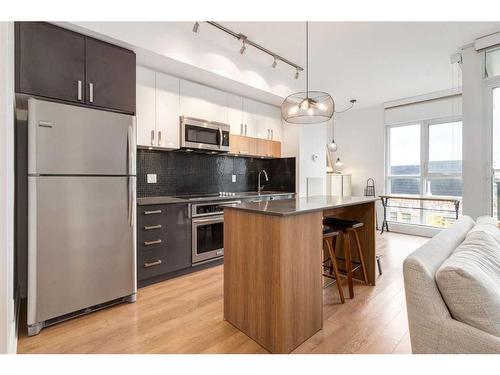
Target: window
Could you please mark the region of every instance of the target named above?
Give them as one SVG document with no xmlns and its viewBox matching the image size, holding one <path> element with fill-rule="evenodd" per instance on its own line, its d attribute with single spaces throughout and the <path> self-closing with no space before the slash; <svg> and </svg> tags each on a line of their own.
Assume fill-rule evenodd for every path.
<svg viewBox="0 0 500 375">
<path fill-rule="evenodd" d="M 391 194 L 406 194 L 419 195 L 421 184 L 420 176 L 421 172 L 420 163 L 420 124 L 415 125 L 401 126 L 389 128 L 389 145 L 390 149 L 389 158 L 389 181 Z"/>
<path fill-rule="evenodd" d="M 450 119 L 446 121 L 425 121 L 415 124 L 388 126 L 387 131 L 388 142 L 387 157 L 388 162 L 387 191 L 391 194 L 402 195 L 448 197 L 462 197 L 462 122 Z M 402 199 L 399 201 L 393 200 L 398 207 L 390 210 L 389 219 L 394 221 L 443 227 L 450 225 L 455 219 L 453 203 L 439 201 L 421 202 Z"/>
<path fill-rule="evenodd" d="M 449 122 L 429 125 L 429 155 L 426 192 L 427 195 L 436 196 L 462 196 L 462 122 Z"/>
<path fill-rule="evenodd" d="M 486 51 L 485 53 L 484 74 L 485 78 L 495 77 L 496 76 L 500 76 L 500 46 Z"/>
</svg>

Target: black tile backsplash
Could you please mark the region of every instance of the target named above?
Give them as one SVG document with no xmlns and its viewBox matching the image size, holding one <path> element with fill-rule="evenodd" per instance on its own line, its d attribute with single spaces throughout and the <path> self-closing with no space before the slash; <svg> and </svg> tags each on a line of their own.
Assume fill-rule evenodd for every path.
<svg viewBox="0 0 500 375">
<path fill-rule="evenodd" d="M 225 155 L 212 155 L 180 151 L 162 151 L 138 149 L 137 156 L 137 197 L 166 196 L 172 196 L 190 194 L 205 194 L 223 192 L 234 192 L 253 191 L 257 190 L 257 177 L 260 170 L 265 169 L 269 176 L 269 182 L 264 186 L 264 190 L 295 192 L 295 158 L 269 159 L 240 157 Z M 147 173 L 157 173 L 157 184 L 147 184 Z M 236 183 L 231 182 L 231 174 L 236 175 Z"/>
</svg>

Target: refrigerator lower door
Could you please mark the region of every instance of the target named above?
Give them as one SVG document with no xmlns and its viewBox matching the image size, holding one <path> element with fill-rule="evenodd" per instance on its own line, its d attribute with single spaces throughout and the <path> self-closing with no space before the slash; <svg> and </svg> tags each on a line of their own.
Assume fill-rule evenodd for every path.
<svg viewBox="0 0 500 375">
<path fill-rule="evenodd" d="M 104 303 L 136 293 L 135 191 L 135 177 L 47 177 L 28 177 L 29 198 L 28 303 L 28 326 L 99 304 Z"/>
</svg>

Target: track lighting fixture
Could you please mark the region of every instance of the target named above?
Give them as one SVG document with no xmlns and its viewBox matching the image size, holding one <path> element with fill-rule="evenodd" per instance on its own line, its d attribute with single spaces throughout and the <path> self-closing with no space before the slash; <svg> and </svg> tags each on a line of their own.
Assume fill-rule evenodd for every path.
<svg viewBox="0 0 500 375">
<path fill-rule="evenodd" d="M 278 58 L 274 57 L 274 60 L 272 64 L 272 68 L 276 68 L 277 64 L 277 59 Z"/>
<path fill-rule="evenodd" d="M 203 21 L 204 25 L 209 25 L 229 35 L 238 40 L 242 43 L 240 50 L 240 54 L 244 54 L 247 48 L 247 44 L 262 52 L 274 58 L 272 65 L 273 69 L 277 67 L 278 62 L 285 64 L 295 69 L 296 69 L 295 78 L 298 80 L 299 72 L 304 70 L 302 67 L 295 63 L 255 42 L 248 38 L 245 34 L 234 31 L 226 27 L 219 23 L 211 21 Z M 199 22 L 196 22 L 193 27 L 193 32 L 197 33 L 199 29 Z"/>
</svg>

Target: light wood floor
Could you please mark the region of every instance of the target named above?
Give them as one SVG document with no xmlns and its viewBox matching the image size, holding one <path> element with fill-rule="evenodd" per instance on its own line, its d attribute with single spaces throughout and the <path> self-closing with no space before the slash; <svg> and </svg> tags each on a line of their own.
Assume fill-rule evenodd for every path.
<svg viewBox="0 0 500 375">
<path fill-rule="evenodd" d="M 119 305 L 44 329 L 36 337 L 27 337 L 25 328 L 19 334 L 18 353 L 267 353 L 264 349 L 223 319 L 223 265 L 212 268 L 140 289 L 136 303 Z M 403 259 L 428 239 L 391 233 L 377 234 L 377 250 L 382 256 L 384 274 L 377 279 L 377 287 L 356 284 L 354 300 L 347 299 L 344 305 L 340 304 L 337 290 L 335 285 L 324 290 L 324 306 L 323 329 L 297 348 L 294 353 L 411 353 L 406 314 L 402 269 Z"/>
</svg>

